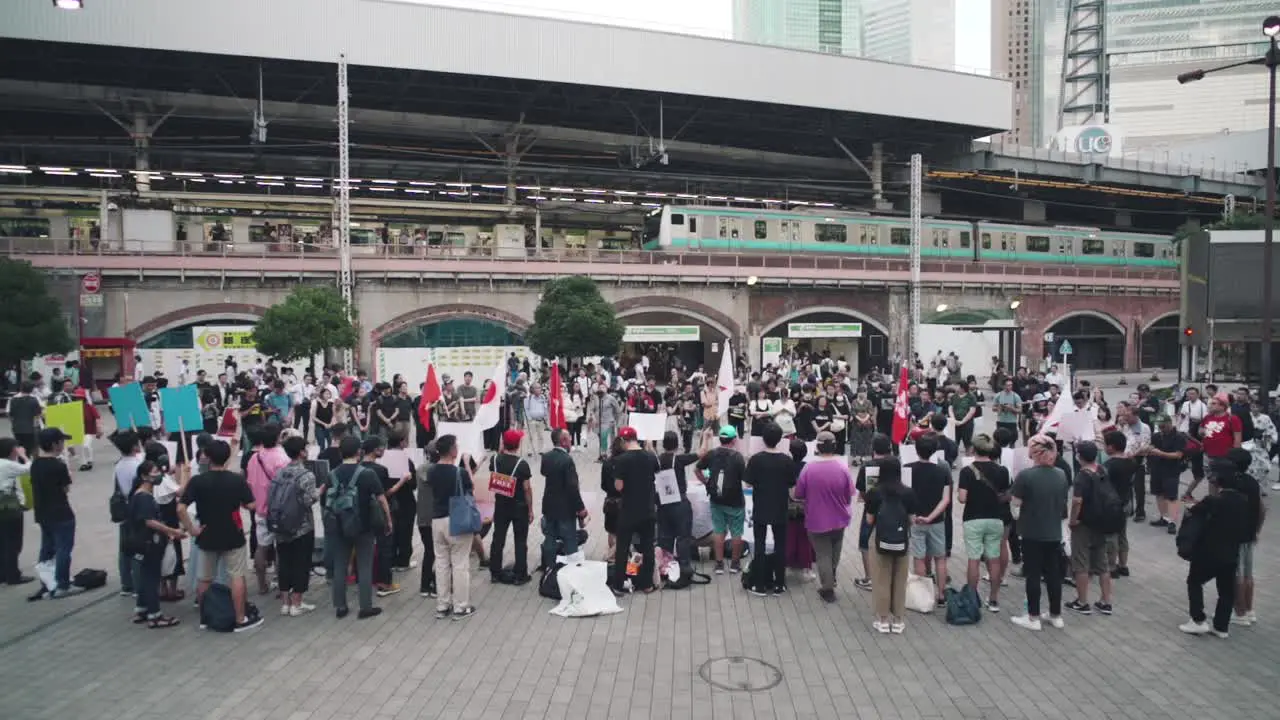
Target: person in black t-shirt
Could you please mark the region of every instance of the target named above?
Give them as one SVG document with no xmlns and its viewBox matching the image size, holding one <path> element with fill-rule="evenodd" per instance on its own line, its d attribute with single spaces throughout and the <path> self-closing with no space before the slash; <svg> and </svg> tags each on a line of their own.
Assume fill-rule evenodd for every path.
<svg viewBox="0 0 1280 720">
<path fill-rule="evenodd" d="M 60 458 L 70 437 L 59 428 L 43 428 L 37 435 L 39 454 L 30 464 L 35 520 L 41 531 L 41 544 L 38 557 L 39 562 L 55 561 L 55 589 L 49 589 L 50 598 L 70 592 L 71 551 L 74 545 L 76 521 L 68 496 L 72 482 L 69 470 Z"/>
<path fill-rule="evenodd" d="M 384 451 L 383 438 L 377 435 L 371 435 L 362 442 L 361 450 L 363 455 L 362 466 L 374 475 L 381 489 L 387 508 L 385 532 L 373 532 L 375 542 L 373 572 L 373 584 L 378 597 L 385 597 L 399 592 L 400 588 L 394 581 L 392 571 L 395 553 L 394 530 L 394 520 L 398 513 L 398 505 L 396 493 L 404 482 L 404 478 L 392 478 L 385 467 L 378 463 Z M 371 526 L 372 513 L 366 516 L 366 526 Z"/>
<path fill-rule="evenodd" d="M 985 559 L 990 577 L 990 591 L 988 609 L 994 612 L 999 608 L 999 590 L 1004 572 L 1006 522 L 1012 520 L 1009 505 L 1010 476 L 1007 469 L 999 465 L 1001 449 L 987 434 L 978 434 L 972 441 L 976 456 L 974 463 L 960 470 L 958 500 L 964 507 L 962 522 L 966 554 L 968 558 L 966 581 L 974 590 L 978 589 L 981 562 Z"/>
<path fill-rule="evenodd" d="M 884 434 L 878 433 L 873 436 L 870 444 L 872 455 L 871 459 L 860 467 L 855 483 L 857 494 L 865 500 L 861 516 L 858 545 L 862 561 L 864 576 L 854 580 L 854 584 L 862 590 L 872 590 L 872 567 L 869 555 L 869 541 L 874 528 L 868 520 L 868 516 L 865 499 L 878 480 L 881 465 L 887 459 L 893 458 L 893 448 L 890 438 Z"/>
<path fill-rule="evenodd" d="M 469 456 L 460 457 L 456 436 L 443 435 L 437 438 L 435 447 L 440 459 L 427 471 L 433 504 L 432 520 L 433 542 L 436 560 L 436 577 L 438 589 L 436 616 L 441 619 L 451 616 L 461 619 L 473 615 L 476 609 L 470 604 L 470 572 L 469 557 L 475 534 L 455 535 L 450 534 L 449 504 L 452 498 L 458 495 L 472 495 L 474 490 Z"/>
<path fill-rule="evenodd" d="M 179 501 L 178 512 L 181 525 L 201 550 L 196 571 L 198 576 L 197 597 L 202 596 L 211 584 L 218 565 L 223 563 L 228 578 L 237 620 L 236 630 L 249 629 L 262 623 L 262 617 L 246 617 L 246 589 L 245 578 L 250 568 L 244 533 L 236 524 L 234 519 L 242 508 L 253 511 L 255 507 L 252 493 L 244 476 L 227 469 L 231 454 L 230 446 L 220 440 L 213 440 L 203 449 L 211 469 L 195 476 L 188 482 Z M 192 523 L 187 509 L 192 505 L 196 505 L 200 526 L 197 530 Z"/>
<path fill-rule="evenodd" d="M 668 430 L 663 436 L 663 452 L 658 456 L 659 472 L 673 471 L 679 492 L 678 500 L 665 504 L 659 503 L 657 510 L 658 529 L 656 543 L 660 548 L 676 557 L 681 569 L 681 577 L 692 571 L 693 548 L 692 527 L 692 508 L 687 498 L 687 468 L 697 462 L 698 456 L 692 453 L 682 454 L 677 452 L 681 442 L 680 434 Z"/>
<path fill-rule="evenodd" d="M 615 549 L 615 564 L 611 587 L 616 594 L 623 594 L 628 562 L 633 546 L 642 558 L 641 566 L 634 582 L 634 589 L 647 593 L 653 590 L 654 541 L 655 531 L 655 476 L 659 469 L 657 457 L 641 448 L 635 428 L 625 427 L 619 430 L 618 436 L 625 444 L 625 451 L 614 459 L 615 486 L 621 494 L 619 525 Z"/>
<path fill-rule="evenodd" d="M 1162 413 L 1154 416 L 1155 426 L 1145 458 L 1150 479 L 1150 488 L 1157 501 L 1158 517 L 1149 524 L 1154 527 L 1167 526 L 1169 534 L 1176 534 L 1176 527 L 1180 479 L 1184 466 L 1184 455 L 1186 448 L 1186 436 L 1176 430 L 1170 417 Z M 1122 494 L 1121 498 L 1129 496 Z"/>
<path fill-rule="evenodd" d="M 1103 464 L 1103 469 L 1122 499 L 1125 500 L 1126 514 L 1125 522 L 1117 534 L 1116 557 L 1108 559 L 1112 568 L 1111 574 L 1113 578 L 1126 577 L 1130 574 L 1127 564 L 1129 549 L 1127 534 L 1128 516 L 1132 509 L 1132 490 L 1135 477 L 1140 469 L 1137 460 L 1124 455 L 1127 444 L 1125 434 L 1114 430 L 1105 434 L 1103 439 L 1108 460 Z"/>
<path fill-rule="evenodd" d="M 942 468 L 930 459 L 938 449 L 936 435 L 931 432 L 920 437 L 914 444 L 920 460 L 903 465 L 904 474 L 909 468 L 912 480 L 911 487 L 916 497 L 915 523 L 911 530 L 911 554 L 914 560 L 915 571 L 918 576 L 926 576 L 928 563 L 932 561 L 939 593 L 947 587 L 946 543 L 945 538 L 945 509 L 951 502 L 951 479 L 949 471 Z M 939 596 L 939 604 L 944 603 L 944 598 Z"/>
<path fill-rule="evenodd" d="M 172 627 L 180 624 L 177 619 L 163 615 L 160 610 L 159 590 L 162 562 L 167 543 L 181 540 L 185 536 L 180 530 L 166 525 L 160 516 L 160 511 L 153 494 L 154 485 L 159 483 L 163 475 L 162 468 L 153 462 L 145 461 L 139 465 L 134 488 L 129 500 L 128 522 L 132 525 L 130 536 L 137 544 L 129 549 L 140 556 L 141 577 L 139 581 L 137 607 L 141 610 L 135 614 L 134 623 L 139 624 L 145 623 L 154 629 Z"/>
<path fill-rule="evenodd" d="M 771 593 L 778 594 L 786 591 L 786 528 L 789 505 L 789 493 L 796 483 L 798 469 L 791 455 L 789 444 L 781 445 L 783 431 L 775 424 L 769 424 L 762 437 L 766 449 L 753 455 L 746 468 L 744 483 L 753 487 L 753 559 L 748 589 L 754 595 L 765 596 Z M 818 451 L 827 459 L 835 453 L 837 442 L 832 432 L 825 430 L 817 433 Z M 765 556 L 768 529 L 773 530 L 774 552 Z"/>
<path fill-rule="evenodd" d="M 527 565 L 528 548 L 527 543 L 529 527 L 534 518 L 531 481 L 532 473 L 529 463 L 519 454 L 523 433 L 518 430 L 507 430 L 502 437 L 502 451 L 489 460 L 490 488 L 494 495 L 493 537 L 490 545 L 489 564 L 491 583 L 522 585 L 530 581 Z M 514 533 L 515 558 L 513 567 L 508 571 L 503 566 L 508 528 Z"/>
</svg>

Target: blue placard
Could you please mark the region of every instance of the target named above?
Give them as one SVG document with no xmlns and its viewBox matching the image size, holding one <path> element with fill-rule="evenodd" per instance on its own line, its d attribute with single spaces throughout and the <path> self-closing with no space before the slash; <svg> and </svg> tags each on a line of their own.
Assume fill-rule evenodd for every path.
<svg viewBox="0 0 1280 720">
<path fill-rule="evenodd" d="M 112 410 L 119 428 L 131 428 L 150 427 L 152 423 L 145 400 L 141 385 L 137 382 L 126 385 L 109 388 L 109 397 Z"/>
<path fill-rule="evenodd" d="M 193 383 L 174 388 L 163 388 L 159 390 L 159 400 L 166 432 L 199 432 L 203 430 L 203 420 L 200 410 L 197 387 Z"/>
</svg>

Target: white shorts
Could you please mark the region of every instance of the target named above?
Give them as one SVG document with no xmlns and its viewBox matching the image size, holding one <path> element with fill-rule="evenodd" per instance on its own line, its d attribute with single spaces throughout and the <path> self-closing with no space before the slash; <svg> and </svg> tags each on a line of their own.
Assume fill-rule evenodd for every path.
<svg viewBox="0 0 1280 720">
<path fill-rule="evenodd" d="M 265 518 L 258 514 L 255 518 L 255 525 L 254 529 L 257 540 L 258 546 L 273 546 L 275 543 L 274 535 L 268 530 Z"/>
</svg>

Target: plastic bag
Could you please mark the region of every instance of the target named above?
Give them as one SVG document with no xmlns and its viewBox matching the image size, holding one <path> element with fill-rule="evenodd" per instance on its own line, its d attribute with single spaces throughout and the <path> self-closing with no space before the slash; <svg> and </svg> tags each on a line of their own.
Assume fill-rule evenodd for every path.
<svg viewBox="0 0 1280 720">
<path fill-rule="evenodd" d="M 936 591 L 934 580 L 926 576 L 918 576 L 911 573 L 908 577 L 905 595 L 905 605 L 906 609 L 921 613 L 931 613 L 936 605 Z"/>
</svg>

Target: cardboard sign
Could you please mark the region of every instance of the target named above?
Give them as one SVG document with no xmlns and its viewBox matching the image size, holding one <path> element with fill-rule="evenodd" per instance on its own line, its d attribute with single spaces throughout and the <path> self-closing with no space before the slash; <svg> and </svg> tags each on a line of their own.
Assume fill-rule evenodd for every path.
<svg viewBox="0 0 1280 720">
<path fill-rule="evenodd" d="M 67 444 L 79 444 L 83 442 L 85 433 L 84 418 L 84 403 L 80 401 L 49 406 L 45 410 L 45 418 L 48 426 L 60 429 L 71 437 Z"/>
<path fill-rule="evenodd" d="M 501 473 L 491 471 L 489 479 L 489 490 L 495 494 L 510 498 L 515 497 L 517 482 L 515 477 Z"/>
<path fill-rule="evenodd" d="M 634 412 L 629 415 L 629 424 L 636 430 L 638 441 L 661 441 L 666 431 L 667 417 L 666 413 L 638 413 Z"/>
<path fill-rule="evenodd" d="M 193 384 L 172 388 L 161 388 L 158 392 L 164 425 L 167 432 L 201 432 L 203 425 L 203 418 L 201 413 L 197 387 Z"/>
<path fill-rule="evenodd" d="M 110 404 L 119 428 L 129 428 L 152 427 L 152 422 L 149 410 L 140 384 L 135 382 L 130 384 L 109 389 Z"/>
</svg>

